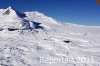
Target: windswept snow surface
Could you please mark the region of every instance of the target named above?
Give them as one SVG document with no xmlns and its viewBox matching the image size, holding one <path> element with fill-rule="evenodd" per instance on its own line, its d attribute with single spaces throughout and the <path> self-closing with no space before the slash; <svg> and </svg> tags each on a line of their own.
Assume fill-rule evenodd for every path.
<svg viewBox="0 0 100 66">
<path fill-rule="evenodd" d="M 55 20 L 50 17 L 48 17 L 41 13 L 37 12 L 26 12 L 26 17 L 19 17 L 15 10 L 14 12 L 15 12 L 17 16 L 13 16 L 9 14 L 7 15 L 3 15 L 7 9 L 1 9 L 0 12 L 0 66 L 100 66 L 100 27 L 94 26 L 84 26 L 72 24 L 68 24 L 58 23 L 59 22 Z M 23 25 L 29 27 L 23 29 Z M 11 11 L 10 13 L 12 13 Z"/>
</svg>

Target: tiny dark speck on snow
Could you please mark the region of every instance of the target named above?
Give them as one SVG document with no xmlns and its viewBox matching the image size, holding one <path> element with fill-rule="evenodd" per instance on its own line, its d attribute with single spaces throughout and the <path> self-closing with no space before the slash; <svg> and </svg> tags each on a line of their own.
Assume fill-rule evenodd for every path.
<svg viewBox="0 0 100 66">
<path fill-rule="evenodd" d="M 68 43 L 72 42 L 69 40 L 64 40 L 63 42 Z"/>
</svg>

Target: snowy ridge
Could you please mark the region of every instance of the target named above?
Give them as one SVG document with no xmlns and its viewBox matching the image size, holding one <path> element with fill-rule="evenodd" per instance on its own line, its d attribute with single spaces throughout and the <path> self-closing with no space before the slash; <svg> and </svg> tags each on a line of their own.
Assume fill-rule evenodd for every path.
<svg viewBox="0 0 100 66">
<path fill-rule="evenodd" d="M 44 23 L 42 22 L 47 23 L 58 24 L 56 20 L 50 17 L 45 16 L 44 14 L 36 11 L 32 12 L 25 12 L 25 13 L 28 18 L 26 18 L 32 21 L 35 20 L 33 21 L 40 22 Z"/>
<path fill-rule="evenodd" d="M 10 6 L 6 9 L 4 9 L 3 14 L 4 15 L 9 15 L 9 17 L 25 17 L 25 14 L 23 14 L 19 12 Z"/>
<path fill-rule="evenodd" d="M 13 9 L 10 7 L 6 9 L 0 9 L 0 66 L 100 66 L 100 27 L 98 27 L 92 26 L 94 27 L 87 26 L 83 26 L 71 24 L 65 24 L 60 22 L 60 23 L 54 19 L 53 19 L 50 17 L 48 17 L 41 13 L 37 12 L 25 12 L 26 16 L 22 17 L 23 16 L 19 16 L 23 13 L 18 14 L 20 13 L 14 9 Z M 56 63 L 58 62 L 50 62 L 53 60 L 48 60 L 47 62 L 47 58 L 54 59 L 68 59 L 68 62 L 64 63 L 62 62 Z M 82 61 L 82 57 L 83 58 L 85 57 L 84 61 Z M 41 61 L 41 58 L 45 58 L 43 59 Z M 10 13 L 9 11 L 10 8 Z"/>
<path fill-rule="evenodd" d="M 7 28 L 22 29 L 26 29 L 35 28 L 44 27 L 46 29 L 50 29 L 50 27 L 53 27 L 51 26 L 55 24 L 58 25 L 60 24 L 55 20 L 50 17 L 48 17 L 41 13 L 37 12 L 26 12 L 25 14 L 23 13 L 18 12 L 18 11 L 11 7 L 6 8 L 8 9 L 1 9 L 0 12 L 1 13 L 0 16 L 0 20 L 2 20 L 2 22 L 0 22 L 1 27 Z M 39 24 L 40 22 L 41 26 L 37 25 L 38 24 Z"/>
</svg>

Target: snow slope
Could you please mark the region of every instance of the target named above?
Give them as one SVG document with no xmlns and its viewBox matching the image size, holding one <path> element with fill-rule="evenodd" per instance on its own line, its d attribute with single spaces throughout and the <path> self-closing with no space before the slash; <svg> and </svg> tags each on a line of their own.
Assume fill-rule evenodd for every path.
<svg viewBox="0 0 100 66">
<path fill-rule="evenodd" d="M 0 66 L 100 66 L 100 27 L 94 26 L 86 26 L 71 24 L 66 24 L 60 23 L 50 17 L 48 17 L 41 13 L 37 12 L 25 12 L 26 16 L 22 17 L 23 16 L 18 15 L 17 11 L 9 7 L 10 8 L 0 10 Z M 2 15 L 9 9 L 11 10 L 9 14 L 5 15 Z M 57 62 L 57 59 L 61 60 L 59 61 L 61 62 Z M 64 60 L 67 60 L 65 63 Z M 63 62 L 61 61 L 63 58 Z M 56 59 L 56 61 L 53 60 Z"/>
</svg>

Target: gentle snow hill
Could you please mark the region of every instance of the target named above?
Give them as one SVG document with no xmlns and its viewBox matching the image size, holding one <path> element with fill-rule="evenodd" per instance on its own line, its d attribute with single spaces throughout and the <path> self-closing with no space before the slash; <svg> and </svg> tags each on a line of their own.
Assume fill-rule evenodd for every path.
<svg viewBox="0 0 100 66">
<path fill-rule="evenodd" d="M 0 9 L 0 66 L 100 66 L 100 27 L 94 26 L 86 26 L 60 22 L 50 17 L 46 16 L 42 13 L 36 12 L 37 11 L 21 13 L 11 7 L 6 8 L 8 9 Z M 57 62 L 57 59 L 62 61 L 58 62 Z M 67 58 L 67 62 L 66 60 Z"/>
</svg>

